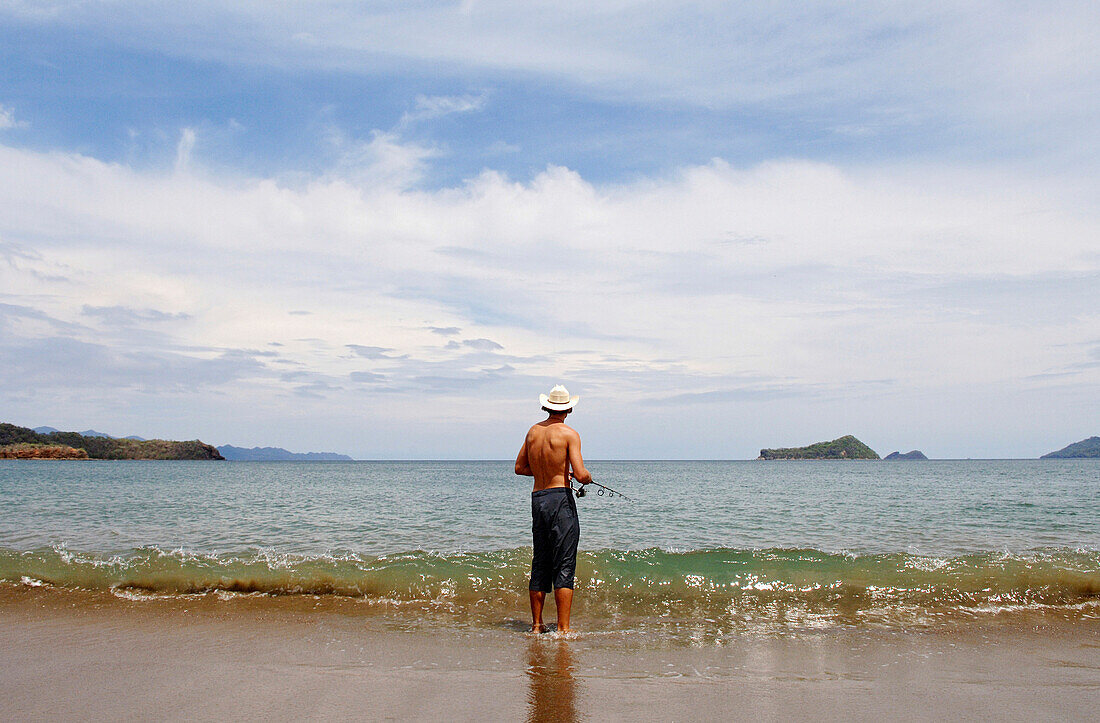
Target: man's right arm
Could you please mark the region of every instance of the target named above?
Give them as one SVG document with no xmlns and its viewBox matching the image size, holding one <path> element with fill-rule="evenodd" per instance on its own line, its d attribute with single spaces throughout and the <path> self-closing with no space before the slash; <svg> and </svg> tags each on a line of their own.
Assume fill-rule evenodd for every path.
<svg viewBox="0 0 1100 723">
<path fill-rule="evenodd" d="M 533 476 L 533 472 L 530 468 L 527 451 L 527 442 L 526 438 L 517 457 L 515 465 L 515 474 L 525 476 Z"/>
<path fill-rule="evenodd" d="M 580 436 L 574 432 L 569 438 L 568 452 L 569 462 L 572 469 L 572 473 L 574 478 L 583 485 L 591 483 L 592 477 L 584 465 L 581 450 Z"/>
</svg>

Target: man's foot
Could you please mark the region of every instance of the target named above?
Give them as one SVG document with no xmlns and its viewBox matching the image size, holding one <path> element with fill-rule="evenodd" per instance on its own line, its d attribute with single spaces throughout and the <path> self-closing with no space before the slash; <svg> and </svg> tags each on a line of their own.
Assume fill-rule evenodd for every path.
<svg viewBox="0 0 1100 723">
<path fill-rule="evenodd" d="M 537 634 L 545 633 L 547 629 L 545 625 L 541 623 L 533 623 L 532 625 L 531 632 Z"/>
</svg>

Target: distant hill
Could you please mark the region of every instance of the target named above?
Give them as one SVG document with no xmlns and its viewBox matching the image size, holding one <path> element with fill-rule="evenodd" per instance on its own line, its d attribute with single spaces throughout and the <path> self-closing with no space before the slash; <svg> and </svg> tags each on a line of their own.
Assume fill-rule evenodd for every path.
<svg viewBox="0 0 1100 723">
<path fill-rule="evenodd" d="M 214 447 L 197 440 L 188 441 L 116 439 L 102 434 L 86 435 L 81 433 L 56 431 L 47 433 L 40 433 L 35 430 L 7 423 L 0 423 L 0 450 L 6 450 L 21 459 L 31 452 L 26 451 L 27 446 L 39 448 L 35 455 L 47 454 L 40 449 L 47 446 L 53 450 L 49 453 L 51 457 L 67 456 L 66 450 L 82 450 L 92 459 L 190 460 L 219 460 L 224 459 Z"/>
<path fill-rule="evenodd" d="M 1100 458 L 1100 437 L 1094 436 L 1069 445 L 1057 451 L 1042 455 L 1041 459 L 1093 458 Z"/>
<path fill-rule="evenodd" d="M 855 437 L 851 435 L 847 435 L 831 441 L 812 444 L 805 447 L 787 448 L 762 449 L 758 458 L 762 460 L 834 459 L 867 459 L 876 460 L 880 459 L 879 455 Z"/>
<path fill-rule="evenodd" d="M 113 436 L 103 432 L 98 431 L 91 429 L 90 429 L 79 432 L 80 435 L 87 437 L 95 437 L 113 439 Z"/>
<path fill-rule="evenodd" d="M 116 439 L 116 436 L 94 430 L 90 429 L 77 433 L 86 437 L 95 437 Z M 50 434 L 62 431 L 56 428 L 48 426 L 33 427 L 33 431 L 42 434 Z M 131 435 L 122 438 L 139 441 L 148 441 L 144 438 L 136 435 Z"/>
<path fill-rule="evenodd" d="M 898 451 L 893 452 L 884 457 L 885 460 L 929 460 L 920 450 L 913 450 L 906 453 L 901 453 Z"/>
<path fill-rule="evenodd" d="M 219 445 L 218 449 L 225 459 L 231 461 L 354 461 L 350 456 L 329 452 L 317 452 L 297 453 L 276 447 L 263 447 L 243 448 L 230 445 Z"/>
</svg>

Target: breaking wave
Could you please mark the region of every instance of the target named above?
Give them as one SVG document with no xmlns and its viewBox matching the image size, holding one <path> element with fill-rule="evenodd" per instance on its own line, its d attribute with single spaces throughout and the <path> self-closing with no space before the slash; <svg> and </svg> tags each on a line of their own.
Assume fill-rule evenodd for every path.
<svg viewBox="0 0 1100 723">
<path fill-rule="evenodd" d="M 1009 609 L 1100 605 L 1100 551 L 1052 549 L 1016 554 L 987 552 L 944 558 L 908 554 L 848 555 L 809 549 L 711 549 L 679 552 L 647 549 L 590 551 L 579 554 L 577 572 L 578 601 L 589 614 L 618 618 L 678 619 L 730 623 L 764 620 L 792 624 L 876 622 L 898 624 L 949 614 L 983 615 Z M 314 556 L 285 554 L 259 548 L 217 555 L 145 547 L 109 555 L 53 547 L 22 551 L 0 549 L 0 580 L 13 584 L 107 591 L 137 598 L 215 593 L 338 596 L 388 605 L 439 606 L 483 615 L 524 606 L 531 548 L 448 554 L 418 551 L 379 556 L 343 553 Z"/>
</svg>

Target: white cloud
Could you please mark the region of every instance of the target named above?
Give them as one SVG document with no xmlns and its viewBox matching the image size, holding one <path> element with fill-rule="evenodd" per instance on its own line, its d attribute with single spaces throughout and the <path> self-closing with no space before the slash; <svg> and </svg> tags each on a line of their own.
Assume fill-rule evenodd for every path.
<svg viewBox="0 0 1100 723">
<path fill-rule="evenodd" d="M 191 158 L 194 148 L 196 140 L 196 134 L 194 128 L 185 128 L 181 130 L 180 137 L 177 145 L 176 154 L 175 168 L 177 172 L 187 171 L 191 163 Z"/>
<path fill-rule="evenodd" d="M 397 132 L 373 131 L 369 141 L 349 138 L 334 128 L 329 134 L 329 140 L 336 149 L 339 157 L 336 170 L 340 177 L 349 181 L 364 189 L 406 189 L 416 185 L 423 177 L 427 169 L 427 161 L 440 154 L 437 149 L 402 140 Z"/>
<path fill-rule="evenodd" d="M 418 122 L 453 114 L 461 114 L 479 111 L 484 108 L 486 100 L 486 94 L 479 95 L 445 96 L 432 96 L 418 95 L 415 100 L 414 109 L 405 113 L 402 117 L 400 125 L 405 126 Z"/>
<path fill-rule="evenodd" d="M 13 110 L 1 104 L 0 105 L 0 130 L 5 130 L 17 128 L 24 128 L 28 126 L 28 122 L 16 120 Z"/>
<path fill-rule="evenodd" d="M 1100 284 L 1100 217 L 1090 181 L 1016 176 L 999 169 L 849 168 L 787 159 L 740 169 L 720 161 L 626 184 L 597 186 L 570 170 L 553 166 L 524 184 L 491 172 L 440 190 L 409 190 L 426 153 L 381 132 L 366 144 L 340 141 L 356 160 L 292 188 L 272 179 L 142 171 L 73 154 L 0 148 L 0 234 L 8 263 L 0 263 L 0 303 L 22 304 L 47 316 L 19 316 L 5 343 L 41 353 L 94 348 L 114 384 L 132 366 L 146 389 L 162 374 L 166 386 L 183 395 L 188 377 L 222 387 L 223 400 L 251 409 L 261 396 L 267 418 L 290 412 L 330 420 L 368 404 L 383 404 L 391 424 L 416 417 L 433 398 L 435 414 L 456 414 L 491 401 L 497 415 L 534 386 L 575 378 L 607 432 L 630 416 L 628 400 L 640 395 L 676 398 L 661 410 L 684 421 L 691 409 L 751 408 L 797 428 L 805 414 L 794 404 L 820 405 L 823 420 L 877 388 L 877 399 L 910 405 L 956 388 L 1041 389 L 1072 383 L 1078 389 L 1100 389 L 1100 373 L 1078 340 L 1100 338 Z M 675 455 L 675 444 L 711 444 L 693 433 L 667 441 L 665 454 Z M 57 385 L 65 375 L 42 371 L 24 386 Z"/>
</svg>

